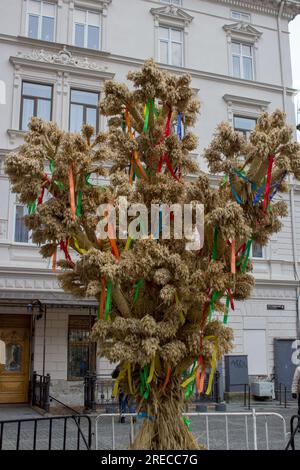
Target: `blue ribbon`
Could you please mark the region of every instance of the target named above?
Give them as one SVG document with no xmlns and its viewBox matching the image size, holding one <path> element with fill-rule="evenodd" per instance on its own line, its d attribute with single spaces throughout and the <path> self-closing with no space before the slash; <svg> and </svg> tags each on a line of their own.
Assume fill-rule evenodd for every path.
<svg viewBox="0 0 300 470">
<path fill-rule="evenodd" d="M 177 122 L 177 135 L 181 141 L 182 138 L 182 115 L 179 111 L 178 113 Z"/>
<path fill-rule="evenodd" d="M 238 195 L 234 187 L 231 179 L 230 178 L 230 183 L 232 192 L 235 198 L 238 203 L 239 204 L 241 205 L 242 204 L 242 200 L 241 199 Z"/>
<path fill-rule="evenodd" d="M 137 418 L 140 419 L 148 419 L 152 421 L 154 421 L 154 419 L 151 415 L 150 417 L 146 412 L 141 412 L 140 414 L 139 412 Z"/>
</svg>

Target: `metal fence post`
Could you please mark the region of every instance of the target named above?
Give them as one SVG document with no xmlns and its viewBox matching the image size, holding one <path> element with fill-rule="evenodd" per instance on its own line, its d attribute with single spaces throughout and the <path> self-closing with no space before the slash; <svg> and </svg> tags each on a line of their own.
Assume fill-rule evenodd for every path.
<svg viewBox="0 0 300 470">
<path fill-rule="evenodd" d="M 33 372 L 32 381 L 32 406 L 36 405 L 36 388 L 37 376 L 37 372 L 35 371 Z"/>
<path fill-rule="evenodd" d="M 253 430 L 254 446 L 254 450 L 258 450 L 257 441 L 257 429 L 256 414 L 255 409 L 252 410 L 253 424 Z"/>
</svg>

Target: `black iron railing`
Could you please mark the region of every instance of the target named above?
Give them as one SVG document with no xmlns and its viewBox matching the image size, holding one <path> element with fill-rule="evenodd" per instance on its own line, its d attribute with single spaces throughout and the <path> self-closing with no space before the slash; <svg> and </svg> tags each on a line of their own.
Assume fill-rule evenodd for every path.
<svg viewBox="0 0 300 470">
<path fill-rule="evenodd" d="M 49 413 L 50 405 L 50 383 L 51 379 L 49 374 L 45 375 L 40 375 L 33 371 L 32 382 L 32 401 L 31 399 L 32 406 L 37 406 Z"/>
<path fill-rule="evenodd" d="M 41 418 L 32 418 L 17 420 L 12 420 L 0 421 L 0 450 L 6 449 L 23 450 L 21 449 L 32 450 L 69 450 L 73 449 L 80 450 L 90 450 L 92 443 L 91 420 L 89 416 L 82 415 L 76 416 L 60 416 Z M 85 422 L 85 426 L 83 428 L 83 422 Z M 71 426 L 72 422 L 75 426 Z"/>
<path fill-rule="evenodd" d="M 285 450 L 289 450 L 291 447 L 291 450 L 295 450 L 295 436 L 298 431 L 300 431 L 300 415 L 293 415 L 290 421 L 290 438 L 286 446 Z M 294 426 L 295 421 L 296 421 L 296 425 Z"/>
</svg>

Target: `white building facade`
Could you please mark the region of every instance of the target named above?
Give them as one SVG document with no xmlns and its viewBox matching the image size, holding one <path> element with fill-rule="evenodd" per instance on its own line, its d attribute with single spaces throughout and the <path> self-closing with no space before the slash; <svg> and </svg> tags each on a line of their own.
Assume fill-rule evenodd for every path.
<svg viewBox="0 0 300 470">
<path fill-rule="evenodd" d="M 48 263 L 39 256 L 38 248 L 30 243 L 30 237 L 21 218 L 26 212 L 10 191 L 9 181 L 4 173 L 5 154 L 21 145 L 29 117 L 34 115 L 56 122 L 61 129 L 77 131 L 85 121 L 104 131 L 107 122 L 98 115 L 97 106 L 106 80 L 126 81 L 127 71 L 139 68 L 146 58 L 153 57 L 164 68 L 176 74 L 189 72 L 203 108 L 194 132 L 199 136 L 199 147 L 195 155 L 204 170 L 203 151 L 210 141 L 219 121 L 229 121 L 234 127 L 247 135 L 252 130 L 259 113 L 284 108 L 291 126 L 296 127 L 294 110 L 288 24 L 300 11 L 300 1 L 246 0 L 12 0 L 0 3 L 0 296 L 0 338 L 8 344 L 7 361 L 11 360 L 0 373 L 0 403 L 27 401 L 30 378 L 33 371 L 51 375 L 51 394 L 67 403 L 82 403 L 82 378 L 88 369 L 96 367 L 97 374 L 108 374 L 112 367 L 104 360 L 94 359 L 94 353 L 88 346 L 88 335 L 97 307 L 87 302 L 79 303 L 62 292 Z M 289 193 L 284 196 L 289 206 L 289 215 L 284 220 L 284 228 L 280 234 L 274 235 L 266 248 L 255 246 L 253 250 L 256 287 L 250 300 L 237 304 L 228 321 L 235 331 L 235 354 L 248 354 L 249 375 L 271 377 L 274 373 L 274 339 L 281 339 L 293 342 L 299 334 L 300 183 L 291 181 Z M 27 307 L 34 299 L 43 302 L 41 311 Z"/>
</svg>

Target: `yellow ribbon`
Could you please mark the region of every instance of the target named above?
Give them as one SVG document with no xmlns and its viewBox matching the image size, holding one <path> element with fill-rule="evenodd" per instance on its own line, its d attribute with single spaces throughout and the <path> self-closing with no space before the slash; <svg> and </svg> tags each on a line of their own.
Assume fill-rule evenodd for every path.
<svg viewBox="0 0 300 470">
<path fill-rule="evenodd" d="M 125 363 L 122 368 L 115 382 L 112 394 L 112 397 L 114 397 L 116 396 L 118 392 L 119 386 L 120 381 L 123 379 L 126 373 L 128 367 Z"/>
<path fill-rule="evenodd" d="M 214 350 L 212 356 L 211 366 L 211 370 L 209 378 L 208 385 L 206 392 L 206 395 L 209 395 L 211 392 L 212 385 L 213 381 L 213 379 L 217 365 L 217 359 L 218 345 L 216 340 Z"/>
<path fill-rule="evenodd" d="M 155 358 L 153 358 L 151 362 L 150 370 L 149 375 L 147 381 L 148 384 L 150 384 L 153 379 L 153 377 L 155 369 Z"/>
<path fill-rule="evenodd" d="M 125 251 L 128 251 L 130 249 L 133 239 L 129 236 L 128 236 L 125 247 Z"/>
<path fill-rule="evenodd" d="M 76 249 L 80 254 L 84 254 L 88 253 L 88 250 L 80 248 L 78 243 L 77 239 L 73 237 L 74 243 L 74 245 Z"/>
<path fill-rule="evenodd" d="M 197 366 L 193 372 L 181 385 L 182 388 L 186 388 L 189 384 L 190 383 L 195 380 L 197 372 L 199 368 L 199 366 Z"/>
</svg>

